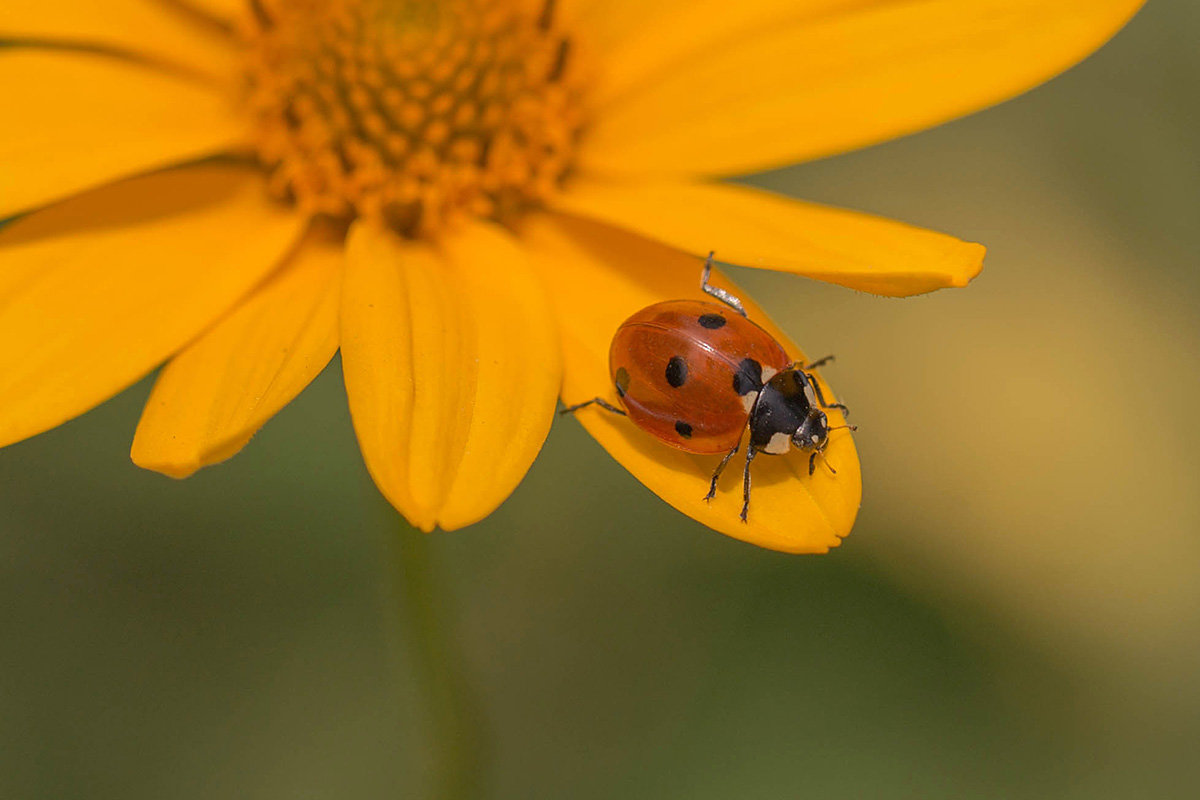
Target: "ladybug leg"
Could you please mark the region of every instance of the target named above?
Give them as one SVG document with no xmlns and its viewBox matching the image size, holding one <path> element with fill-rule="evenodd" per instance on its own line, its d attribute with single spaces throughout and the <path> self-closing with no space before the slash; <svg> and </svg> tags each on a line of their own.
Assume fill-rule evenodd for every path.
<svg viewBox="0 0 1200 800">
<path fill-rule="evenodd" d="M 813 453 L 813 457 L 819 454 L 821 457 L 823 463 L 833 476 L 837 476 L 837 471 L 829 461 L 827 456 L 826 456 L 824 448 Z M 812 473 L 812 465 L 810 460 L 810 476 Z"/>
<path fill-rule="evenodd" d="M 612 405 L 600 397 L 574 405 L 566 407 L 559 411 L 559 415 L 573 413 L 583 408 L 595 404 L 608 411 L 625 417 L 627 412 Z"/>
<path fill-rule="evenodd" d="M 740 440 L 722 459 L 713 473 L 708 494 L 703 498 L 706 502 L 711 500 L 715 495 L 719 478 L 728 463 L 734 455 L 738 452 L 740 445 Z"/>
<path fill-rule="evenodd" d="M 809 376 L 808 380 L 813 389 L 817 399 L 822 408 L 835 408 L 840 410 L 846 416 L 850 415 L 848 409 L 844 404 L 838 403 L 828 403 L 825 397 L 818 381 L 813 377 Z"/>
<path fill-rule="evenodd" d="M 835 360 L 835 355 L 829 355 L 803 366 L 802 369 L 806 371 L 818 368 Z"/>
<path fill-rule="evenodd" d="M 746 317 L 747 315 L 741 300 L 731 293 L 721 288 L 709 285 L 709 280 L 712 268 L 715 251 L 710 251 L 705 263 L 702 274 L 701 288 L 704 292 L 726 304 L 736 311 L 739 315 Z"/>
<path fill-rule="evenodd" d="M 743 523 L 747 522 L 751 488 L 751 463 L 757 451 L 751 444 L 748 448 L 745 462 L 743 480 L 743 506 L 740 514 L 740 518 Z"/>
<path fill-rule="evenodd" d="M 808 472 L 810 477 L 814 474 L 815 470 L 815 460 L 817 455 L 817 451 L 813 451 L 810 456 L 809 468 Z"/>
</svg>

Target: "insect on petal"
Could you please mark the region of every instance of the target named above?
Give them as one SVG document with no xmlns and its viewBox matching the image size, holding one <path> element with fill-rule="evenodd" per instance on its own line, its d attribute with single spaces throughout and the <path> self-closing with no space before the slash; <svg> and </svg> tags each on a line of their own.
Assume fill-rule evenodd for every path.
<svg viewBox="0 0 1200 800">
<path fill-rule="evenodd" d="M 703 500 L 720 456 L 698 456 L 676 450 L 634 427 L 627 419 L 590 406 L 576 414 L 580 423 L 641 482 L 673 506 L 711 528 L 756 545 L 789 552 L 823 552 L 838 545 L 854 524 L 861 495 L 861 479 L 856 451 L 848 430 L 831 437 L 827 454 L 838 475 L 820 469 L 810 478 L 807 458 L 800 454 L 756 459 L 753 471 L 755 485 L 747 524 L 738 519 L 742 501 L 740 471 L 732 466 L 724 474 L 713 502 Z M 583 220 L 546 216 L 531 220 L 523 232 L 558 312 L 565 356 L 563 399 L 570 404 L 596 395 L 611 396 L 607 351 L 614 332 L 628 315 L 654 302 L 697 296 L 700 260 L 630 233 Z M 778 339 L 796 359 L 804 358 L 796 346 L 751 303 L 746 302 L 751 317 Z M 733 288 L 723 277 L 714 276 L 718 285 Z M 830 423 L 841 424 L 841 416 L 833 411 Z M 832 391 L 822 382 L 827 397 L 832 401 Z"/>
</svg>

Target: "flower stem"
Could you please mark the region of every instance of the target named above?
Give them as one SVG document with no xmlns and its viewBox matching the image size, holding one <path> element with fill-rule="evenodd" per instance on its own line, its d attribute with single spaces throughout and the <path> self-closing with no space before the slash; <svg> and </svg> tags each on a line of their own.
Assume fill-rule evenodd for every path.
<svg viewBox="0 0 1200 800">
<path fill-rule="evenodd" d="M 437 578 L 429 535 L 404 525 L 395 538 L 393 548 L 400 622 L 409 641 L 406 650 L 414 660 L 413 670 L 420 681 L 429 719 L 433 765 L 430 798 L 434 800 L 468 800 L 479 795 L 483 762 L 483 746 L 480 710 L 464 674 L 461 655 L 455 642 L 452 610 L 444 582 Z"/>
</svg>

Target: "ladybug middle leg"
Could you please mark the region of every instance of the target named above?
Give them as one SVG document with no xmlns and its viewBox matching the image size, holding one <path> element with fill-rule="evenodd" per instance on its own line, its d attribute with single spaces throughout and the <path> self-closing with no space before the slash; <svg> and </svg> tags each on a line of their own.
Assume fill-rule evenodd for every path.
<svg viewBox="0 0 1200 800">
<path fill-rule="evenodd" d="M 591 400 L 567 407 L 559 411 L 560 415 L 572 413 L 594 404 L 612 413 L 623 416 L 627 416 L 625 411 L 612 405 L 600 397 L 596 397 Z"/>
<path fill-rule="evenodd" d="M 740 518 L 743 523 L 747 522 L 748 512 L 750 502 L 751 484 L 751 463 L 757 452 L 757 450 L 752 446 L 748 446 L 744 469 L 743 482 L 743 506 L 740 514 Z"/>
<path fill-rule="evenodd" d="M 747 316 L 742 301 L 731 293 L 721 288 L 710 285 L 709 280 L 712 268 L 715 251 L 710 251 L 705 263 L 702 274 L 701 288 L 704 292 L 726 304 L 743 317 Z"/>
<path fill-rule="evenodd" d="M 715 470 L 712 476 L 709 490 L 707 494 L 704 498 L 706 502 L 711 500 L 715 495 L 719 478 L 728 463 L 734 455 L 738 452 L 740 445 L 740 440 L 722 459 Z"/>
</svg>

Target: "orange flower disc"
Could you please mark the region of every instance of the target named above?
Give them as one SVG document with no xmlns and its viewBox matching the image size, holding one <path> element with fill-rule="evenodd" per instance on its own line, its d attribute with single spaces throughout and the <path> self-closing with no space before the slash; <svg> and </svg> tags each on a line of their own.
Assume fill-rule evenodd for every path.
<svg viewBox="0 0 1200 800">
<path fill-rule="evenodd" d="M 249 104 L 254 120 L 257 153 L 269 172 L 272 191 L 308 212 L 343 218 L 366 216 L 384 220 L 395 230 L 413 236 L 434 232 L 459 213 L 503 219 L 539 203 L 555 190 L 571 164 L 581 120 L 578 86 L 572 78 L 570 40 L 554 27 L 552 2 L 539 10 L 517 0 L 261 0 L 244 28 Z"/>
</svg>

